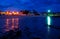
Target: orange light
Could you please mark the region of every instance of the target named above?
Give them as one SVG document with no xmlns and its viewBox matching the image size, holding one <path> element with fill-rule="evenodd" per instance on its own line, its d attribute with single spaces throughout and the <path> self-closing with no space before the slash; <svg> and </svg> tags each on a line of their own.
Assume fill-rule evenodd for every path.
<svg viewBox="0 0 60 39">
<path fill-rule="evenodd" d="M 14 12 L 15 11 L 11 12 L 14 14 L 12 15 L 19 15 L 19 12 Z"/>
<path fill-rule="evenodd" d="M 6 14 L 7 15 L 9 15 L 11 13 L 7 11 Z"/>
<path fill-rule="evenodd" d="M 19 12 L 16 12 L 17 15 L 19 15 Z"/>
<path fill-rule="evenodd" d="M 14 13 L 12 14 L 16 15 L 18 14 Z"/>
<path fill-rule="evenodd" d="M 6 14 L 4 15 L 12 15 L 12 12 L 8 11 L 4 13 Z"/>
<path fill-rule="evenodd" d="M 12 14 L 15 15 L 16 15 L 16 12 L 13 11 Z"/>
<path fill-rule="evenodd" d="M 12 15 L 12 13 L 9 13 L 9 15 Z"/>
<path fill-rule="evenodd" d="M 8 10 L 6 13 L 7 14 L 9 14 Z"/>
<path fill-rule="evenodd" d="M 1 12 L 2 16 L 4 14 L 5 16 L 5 12 Z"/>
</svg>

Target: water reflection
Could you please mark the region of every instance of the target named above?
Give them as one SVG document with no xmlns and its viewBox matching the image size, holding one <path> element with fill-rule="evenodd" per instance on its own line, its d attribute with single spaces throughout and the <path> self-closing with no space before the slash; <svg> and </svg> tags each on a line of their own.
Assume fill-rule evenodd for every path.
<svg viewBox="0 0 60 39">
<path fill-rule="evenodd" d="M 50 30 L 50 26 L 48 24 L 48 34 Z"/>
<path fill-rule="evenodd" d="M 56 22 L 55 21 L 58 21 L 57 23 L 59 22 L 60 18 L 59 18 L 59 20 L 57 20 L 58 18 L 51 19 L 52 17 L 48 17 L 48 18 L 47 17 L 16 17 L 15 16 L 13 17 L 14 16 L 6 17 L 6 18 L 2 18 L 0 20 L 1 23 L 0 23 L 1 27 L 3 27 L 2 29 L 0 27 L 1 31 L 5 30 L 4 31 L 9 31 L 10 32 L 10 30 L 14 30 L 15 33 L 14 34 L 16 33 L 15 31 L 16 31 L 16 29 L 19 29 L 20 28 L 20 30 L 17 31 L 20 33 L 20 30 L 22 31 L 22 36 L 24 37 L 22 39 L 27 39 L 27 38 L 34 39 L 36 38 L 37 39 L 37 38 L 42 38 L 42 39 L 58 39 L 58 35 L 60 37 L 60 28 L 59 28 L 60 26 L 58 27 L 58 26 L 54 26 L 54 25 L 52 25 L 52 21 L 54 21 L 53 23 L 56 24 Z M 45 24 L 45 20 L 47 18 L 46 24 Z M 50 21 L 51 20 L 51 22 Z M 46 26 L 48 26 L 46 27 Z M 50 23 L 51 23 L 51 24 Z M 46 25 L 47 24 L 47 25 Z M 49 25 L 48 24 L 49 24 Z M 4 32 L 3 33 L 4 33 Z"/>
<path fill-rule="evenodd" d="M 4 27 L 6 27 L 5 31 L 8 31 L 18 29 L 19 25 L 18 27 L 19 23 L 19 18 L 7 18 L 6 21 L 6 26 Z"/>
</svg>

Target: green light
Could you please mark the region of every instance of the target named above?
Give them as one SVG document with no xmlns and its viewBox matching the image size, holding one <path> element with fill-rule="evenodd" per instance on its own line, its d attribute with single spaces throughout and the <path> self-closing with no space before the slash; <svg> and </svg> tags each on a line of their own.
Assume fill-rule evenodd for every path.
<svg viewBox="0 0 60 39">
<path fill-rule="evenodd" d="M 51 13 L 48 13 L 48 16 L 55 16 Z"/>
</svg>

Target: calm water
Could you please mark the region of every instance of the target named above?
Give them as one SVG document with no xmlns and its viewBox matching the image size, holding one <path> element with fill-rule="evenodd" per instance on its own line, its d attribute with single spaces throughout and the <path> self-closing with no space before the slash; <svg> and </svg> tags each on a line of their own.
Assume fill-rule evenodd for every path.
<svg viewBox="0 0 60 39">
<path fill-rule="evenodd" d="M 1 16 L 0 19 L 0 34 L 3 33 L 7 32 L 6 31 L 18 29 L 18 28 L 23 31 L 23 39 L 29 39 L 30 38 L 31 39 L 33 38 L 31 37 L 37 37 L 43 39 L 60 39 L 60 18 L 52 17 L 51 18 L 52 22 L 51 23 L 52 26 L 48 29 L 47 23 L 46 19 L 48 19 L 46 17 L 42 17 L 36 16 L 38 17 L 30 16 L 24 16 L 26 17 L 22 16 L 21 17 L 19 16 Z M 26 34 L 27 33 L 30 32 L 32 33 L 30 34 L 29 38 L 28 38 Z M 27 31 L 29 32 L 25 32 L 25 30 Z M 48 30 L 49 30 L 49 31 L 48 32 Z"/>
</svg>

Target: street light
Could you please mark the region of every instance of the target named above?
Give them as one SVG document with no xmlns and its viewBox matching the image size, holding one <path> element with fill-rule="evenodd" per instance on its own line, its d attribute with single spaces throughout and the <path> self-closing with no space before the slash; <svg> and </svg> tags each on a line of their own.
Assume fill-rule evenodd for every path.
<svg viewBox="0 0 60 39">
<path fill-rule="evenodd" d="M 51 21 L 51 17 L 48 15 L 47 18 L 47 19 L 48 31 L 50 30 Z M 51 11 L 51 10 L 46 11 L 49 13 L 46 14 L 49 14 Z"/>
<path fill-rule="evenodd" d="M 48 13 L 52 12 L 50 11 L 52 10 L 48 10 Z"/>
</svg>

